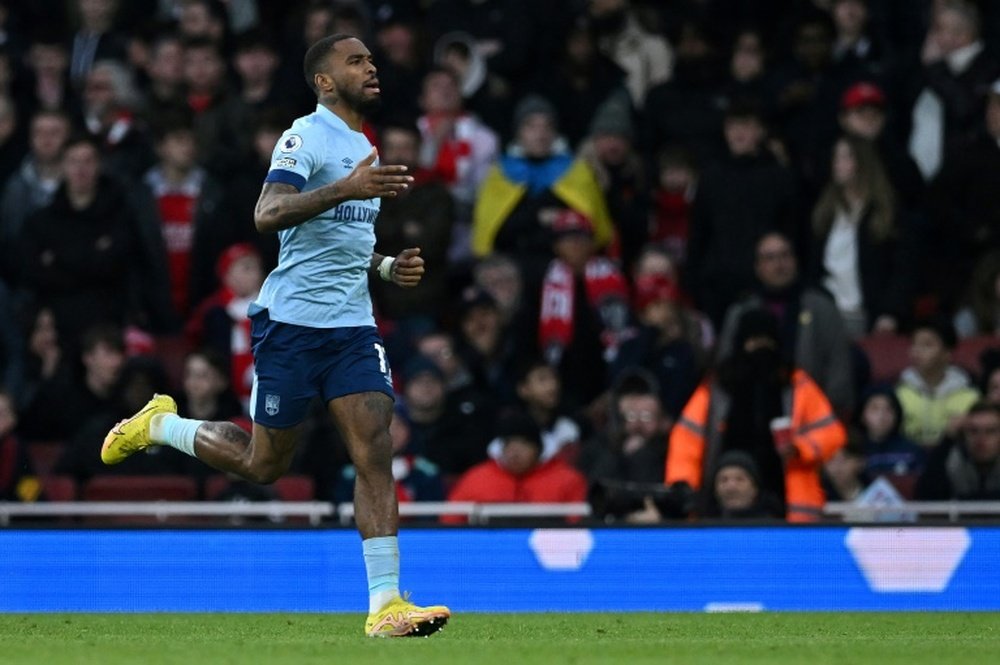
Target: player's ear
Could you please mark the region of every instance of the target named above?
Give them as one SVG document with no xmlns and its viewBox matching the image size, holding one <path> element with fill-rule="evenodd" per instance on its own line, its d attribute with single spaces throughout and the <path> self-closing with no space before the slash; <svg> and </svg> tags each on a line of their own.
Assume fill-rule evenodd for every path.
<svg viewBox="0 0 1000 665">
<path fill-rule="evenodd" d="M 327 91 L 332 89 L 333 83 L 332 78 L 327 74 L 319 72 L 314 75 L 314 83 L 318 91 Z"/>
</svg>

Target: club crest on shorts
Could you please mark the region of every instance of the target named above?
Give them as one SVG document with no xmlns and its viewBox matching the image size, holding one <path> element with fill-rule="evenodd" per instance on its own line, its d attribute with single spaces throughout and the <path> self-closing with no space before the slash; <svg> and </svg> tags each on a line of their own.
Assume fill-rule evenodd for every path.
<svg viewBox="0 0 1000 665">
<path fill-rule="evenodd" d="M 268 394 L 265 397 L 265 402 L 264 407 L 265 411 L 268 415 L 273 416 L 279 412 L 280 406 L 280 395 Z"/>
</svg>

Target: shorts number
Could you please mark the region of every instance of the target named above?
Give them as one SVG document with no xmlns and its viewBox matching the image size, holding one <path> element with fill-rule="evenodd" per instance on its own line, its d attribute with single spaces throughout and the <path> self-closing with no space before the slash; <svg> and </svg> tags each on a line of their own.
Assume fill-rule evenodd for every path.
<svg viewBox="0 0 1000 665">
<path fill-rule="evenodd" d="M 387 362 L 385 349 L 382 345 L 378 343 L 374 343 L 373 345 L 379 357 L 380 371 L 384 374 L 388 374 L 388 366 Z"/>
</svg>

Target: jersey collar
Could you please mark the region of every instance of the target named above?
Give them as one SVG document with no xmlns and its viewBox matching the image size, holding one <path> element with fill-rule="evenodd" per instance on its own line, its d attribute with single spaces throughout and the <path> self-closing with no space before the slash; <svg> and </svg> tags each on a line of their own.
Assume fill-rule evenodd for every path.
<svg viewBox="0 0 1000 665">
<path fill-rule="evenodd" d="M 323 105 L 318 103 L 316 109 L 317 115 L 327 124 L 333 128 L 339 130 L 344 130 L 356 133 L 361 133 L 350 128 L 342 118 Z"/>
</svg>

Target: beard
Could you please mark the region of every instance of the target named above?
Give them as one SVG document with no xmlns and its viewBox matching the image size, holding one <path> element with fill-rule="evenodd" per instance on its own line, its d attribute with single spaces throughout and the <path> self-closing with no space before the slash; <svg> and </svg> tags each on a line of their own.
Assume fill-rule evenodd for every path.
<svg viewBox="0 0 1000 665">
<path fill-rule="evenodd" d="M 369 116 L 379 110 L 382 104 L 381 95 L 372 97 L 366 95 L 363 87 L 360 93 L 355 93 L 351 91 L 341 90 L 339 96 L 346 106 L 359 112 L 365 116 Z"/>
</svg>

